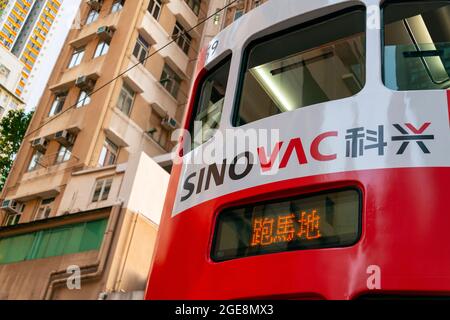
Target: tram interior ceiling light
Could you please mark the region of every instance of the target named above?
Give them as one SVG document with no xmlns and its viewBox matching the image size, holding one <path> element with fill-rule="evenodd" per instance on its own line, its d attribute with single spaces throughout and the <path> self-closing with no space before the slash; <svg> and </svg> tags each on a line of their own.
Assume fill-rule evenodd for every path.
<svg viewBox="0 0 450 320">
<path fill-rule="evenodd" d="M 446 1 L 429 1 L 414 5 L 400 2 L 387 5 L 383 10 L 384 20 L 384 81 L 387 86 L 395 90 L 449 89 L 450 85 L 450 3 Z"/>
<path fill-rule="evenodd" d="M 289 90 L 292 88 L 287 84 L 299 84 L 303 82 L 303 79 L 299 79 L 303 76 L 303 73 L 297 69 L 306 68 L 315 63 L 321 62 L 325 60 L 335 58 L 335 53 L 331 50 L 318 54 L 307 58 L 307 53 L 303 53 L 300 55 L 294 55 L 278 61 L 271 62 L 267 64 L 253 68 L 249 71 L 276 104 L 279 109 L 283 112 L 293 111 L 299 107 L 296 103 L 296 98 L 291 95 L 298 92 L 295 90 Z M 291 80 L 296 77 L 296 82 Z"/>
<path fill-rule="evenodd" d="M 448 81 L 449 77 L 442 60 L 441 57 L 442 50 L 437 50 L 428 28 L 421 14 L 416 16 L 402 20 L 410 36 L 416 50 L 415 52 L 420 54 L 419 58 L 420 58 L 431 79 L 435 83 L 442 83 Z M 405 58 L 418 58 L 406 50 L 403 54 Z"/>
</svg>

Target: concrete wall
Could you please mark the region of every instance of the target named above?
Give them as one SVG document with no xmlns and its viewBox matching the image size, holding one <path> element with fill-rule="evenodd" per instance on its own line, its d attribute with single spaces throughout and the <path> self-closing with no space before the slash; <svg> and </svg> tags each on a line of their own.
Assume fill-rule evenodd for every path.
<svg viewBox="0 0 450 320">
<path fill-rule="evenodd" d="M 66 269 L 72 265 L 82 265 L 95 262 L 98 252 L 96 251 L 91 251 L 85 253 L 42 259 L 28 261 L 5 265 L 0 265 L 0 300 L 38 300 L 42 299 L 49 277 L 51 271 L 55 270 Z"/>
</svg>

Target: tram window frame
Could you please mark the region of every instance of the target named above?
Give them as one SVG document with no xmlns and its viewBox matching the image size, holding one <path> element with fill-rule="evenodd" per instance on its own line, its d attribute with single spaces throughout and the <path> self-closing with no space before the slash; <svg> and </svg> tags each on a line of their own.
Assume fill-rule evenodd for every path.
<svg viewBox="0 0 450 320">
<path fill-rule="evenodd" d="M 443 82 L 448 84 L 447 88 L 399 88 L 399 85 L 397 83 L 397 88 L 392 87 L 388 82 L 386 71 L 386 26 L 385 11 L 387 6 L 394 5 L 402 5 L 415 4 L 417 5 L 425 3 L 429 4 L 430 6 L 434 3 L 443 3 L 447 1 L 439 0 L 428 1 L 420 0 L 385 0 L 381 5 L 381 28 L 380 32 L 381 42 L 381 49 L 382 81 L 384 86 L 390 90 L 397 92 L 420 91 L 427 91 L 431 90 L 446 91 L 450 89 L 450 79 Z M 416 46 L 423 45 L 427 45 L 424 43 L 417 43 Z M 426 71 L 431 79 L 432 76 L 427 69 Z M 450 70 L 446 72 L 450 78 Z M 398 61 L 396 59 L 395 64 L 397 65 Z M 433 42 L 433 45 L 437 43 L 439 42 Z M 420 51 L 422 49 L 415 48 Z M 399 71 L 396 68 L 395 71 Z M 388 81 L 393 81 L 392 79 Z M 450 40 L 449 43 L 450 46 Z"/>
<path fill-rule="evenodd" d="M 263 44 L 290 34 L 291 33 L 315 26 L 328 21 L 350 13 L 360 11 L 364 13 L 364 36 L 363 40 L 364 56 L 364 63 L 362 64 L 364 68 L 363 77 L 360 90 L 349 96 L 344 98 L 326 101 L 324 102 L 329 102 L 336 101 L 353 97 L 359 93 L 365 88 L 367 81 L 367 7 L 363 4 L 357 4 L 320 17 L 277 32 L 268 36 L 264 36 L 249 43 L 246 47 L 243 52 L 240 69 L 238 77 L 236 94 L 234 99 L 231 122 L 233 127 L 239 127 L 275 116 L 276 114 L 254 120 L 247 123 L 241 124 L 239 120 L 241 108 L 241 103 L 243 96 L 243 92 L 245 81 L 245 77 L 248 70 L 249 59 L 252 49 L 261 44 Z M 297 111 L 305 107 L 313 107 L 318 103 L 315 103 L 291 110 L 293 111 Z M 315 49 L 313 48 L 309 48 L 308 50 Z M 289 112 L 281 112 L 285 114 Z"/>
<path fill-rule="evenodd" d="M 202 142 L 196 146 L 194 139 L 195 139 L 194 125 L 195 125 L 196 118 L 199 114 L 200 104 L 202 100 L 206 82 L 211 79 L 212 76 L 223 67 L 229 64 L 227 72 L 228 72 L 226 85 L 224 99 L 225 101 L 228 87 L 228 83 L 230 79 L 230 75 L 232 60 L 232 54 L 230 53 L 223 58 L 215 65 L 203 75 L 199 81 L 197 88 L 195 92 L 195 98 L 192 109 L 189 116 L 189 124 L 188 129 L 190 137 L 189 145 L 190 147 L 189 151 L 184 154 L 192 151 L 212 139 L 212 136 L 205 140 L 202 139 Z M 214 128 L 214 130 L 220 129 L 220 122 L 222 121 L 223 111 L 224 106 L 222 106 L 222 110 L 220 112 L 220 117 L 217 128 Z"/>
<path fill-rule="evenodd" d="M 209 246 L 209 257 L 213 263 L 222 263 L 244 259 L 267 256 L 278 254 L 298 253 L 304 251 L 334 249 L 351 248 L 358 244 L 361 240 L 363 236 L 363 221 L 364 217 L 363 213 L 364 193 L 360 187 L 352 185 L 323 190 L 317 192 L 301 193 L 294 193 L 291 195 L 274 197 L 264 201 L 249 201 L 242 204 L 233 206 L 220 208 L 215 214 L 213 223 L 211 239 Z M 357 228 L 358 228 L 354 241 L 348 244 L 337 245 L 333 244 L 318 246 L 305 247 L 303 248 L 299 247 L 285 250 L 269 249 L 267 250 L 261 249 L 261 252 L 255 252 L 244 255 L 237 255 L 233 257 L 229 257 L 221 258 L 217 257 L 217 246 L 219 239 L 220 219 L 221 215 L 230 215 L 230 211 L 237 210 L 248 209 L 248 208 L 266 205 L 279 204 L 285 202 L 291 202 L 305 200 L 330 194 L 336 194 L 354 191 L 357 195 L 358 207 L 358 211 L 356 216 L 358 220 Z M 235 215 L 239 215 L 239 213 L 232 213 Z"/>
</svg>

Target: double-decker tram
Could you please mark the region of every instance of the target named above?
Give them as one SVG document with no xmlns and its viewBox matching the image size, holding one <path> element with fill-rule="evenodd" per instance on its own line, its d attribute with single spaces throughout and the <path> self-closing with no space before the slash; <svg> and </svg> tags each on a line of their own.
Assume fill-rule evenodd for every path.
<svg viewBox="0 0 450 320">
<path fill-rule="evenodd" d="M 199 67 L 184 127 L 190 135 L 184 135 L 173 169 L 146 294 L 147 299 L 349 299 L 394 296 L 450 296 L 450 141 L 450 1 L 413 1 L 271 0 L 239 19 L 213 39 Z"/>
</svg>

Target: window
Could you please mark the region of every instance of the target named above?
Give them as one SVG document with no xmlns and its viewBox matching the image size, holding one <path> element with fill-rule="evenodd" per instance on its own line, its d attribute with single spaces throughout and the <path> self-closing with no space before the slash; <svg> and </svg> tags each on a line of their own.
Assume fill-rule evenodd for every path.
<svg viewBox="0 0 450 320">
<path fill-rule="evenodd" d="M 17 213 L 11 214 L 10 212 L 7 216 L 5 224 L 6 227 L 10 226 L 14 226 L 18 224 L 19 224 L 22 215 L 21 213 Z"/>
<path fill-rule="evenodd" d="M 139 35 L 134 49 L 133 51 L 133 55 L 142 63 L 144 62 L 146 57 L 148 56 L 149 50 L 149 45 L 141 35 Z"/>
<path fill-rule="evenodd" d="M 117 146 L 108 139 L 106 139 L 102 148 L 99 159 L 99 163 L 98 163 L 100 167 L 103 167 L 116 164 L 119 148 L 118 146 Z"/>
<path fill-rule="evenodd" d="M 163 70 L 160 81 L 161 84 L 173 97 L 177 99 L 180 86 L 181 82 L 181 78 L 166 64 L 165 63 Z"/>
<path fill-rule="evenodd" d="M 166 151 L 169 151 L 173 149 L 174 145 L 171 139 L 172 130 L 168 129 L 167 127 L 163 126 L 164 118 L 159 114 L 153 110 L 150 117 L 150 130 L 147 131 L 147 133 L 151 139 L 155 142 L 162 148 Z"/>
<path fill-rule="evenodd" d="M 77 48 L 79 49 L 75 49 L 73 53 L 69 63 L 68 68 L 72 68 L 79 65 L 81 62 L 84 56 L 85 50 L 85 48 Z"/>
<path fill-rule="evenodd" d="M 72 145 L 68 146 L 60 145 L 60 146 L 55 163 L 56 164 L 60 164 L 68 161 L 71 159 L 73 146 Z"/>
<path fill-rule="evenodd" d="M 97 10 L 91 9 L 88 14 L 86 21 L 86 25 L 90 24 L 94 22 L 98 19 L 99 15 L 99 12 Z"/>
<path fill-rule="evenodd" d="M 13 208 L 16 211 L 13 213 L 8 213 L 4 226 L 13 226 L 17 225 L 20 221 L 22 215 L 25 209 L 25 204 L 17 202 Z"/>
<path fill-rule="evenodd" d="M 197 16 L 200 12 L 201 0 L 184 0 L 187 4 Z"/>
<path fill-rule="evenodd" d="M 209 74 L 202 82 L 198 96 L 194 109 L 192 118 L 193 120 L 190 126 L 190 131 L 192 142 L 192 147 L 194 148 L 210 139 L 212 136 L 214 131 L 219 127 L 225 96 L 231 61 L 231 57 L 229 57 Z M 201 132 L 194 132 L 200 128 Z"/>
<path fill-rule="evenodd" d="M 79 95 L 76 106 L 78 108 L 88 105 L 91 101 L 90 93 L 91 95 L 91 93 L 85 90 L 81 90 Z"/>
<path fill-rule="evenodd" d="M 41 161 L 44 155 L 43 153 L 37 150 L 33 153 L 29 166 L 28 167 L 28 172 L 36 170 L 42 165 L 40 165 L 40 161 Z"/>
<path fill-rule="evenodd" d="M 150 2 L 148 8 L 149 13 L 157 20 L 159 20 L 161 12 L 162 6 L 161 0 L 150 0 Z"/>
<path fill-rule="evenodd" d="M 55 203 L 55 198 L 52 198 L 48 199 L 43 199 L 37 211 L 36 217 L 35 220 L 41 220 L 49 218 L 50 215 L 53 209 L 54 201 Z"/>
<path fill-rule="evenodd" d="M 113 4 L 111 9 L 111 13 L 114 13 L 119 11 L 122 10 L 125 2 L 125 0 L 115 0 Z"/>
<path fill-rule="evenodd" d="M 50 229 L 46 229 L 30 233 L 0 239 L 0 264 L 6 264 L 65 255 L 95 250 L 99 250 L 103 241 L 104 235 L 108 221 L 107 219 L 85 222 L 58 227 Z"/>
<path fill-rule="evenodd" d="M 253 8 L 256 8 L 261 5 L 261 0 L 255 0 L 254 5 L 253 3 Z"/>
<path fill-rule="evenodd" d="M 330 18 L 323 22 L 256 42 L 249 46 L 246 50 L 246 56 L 245 67 L 237 110 L 234 116 L 234 125 L 242 125 L 278 114 L 291 111 L 311 105 L 344 98 L 354 95 L 362 89 L 365 83 L 365 40 L 366 18 L 365 9 L 359 7 L 353 11 Z"/>
<path fill-rule="evenodd" d="M 237 20 L 244 15 L 244 10 L 242 9 L 237 9 L 235 10 L 234 19 L 232 20 L 236 21 Z"/>
<path fill-rule="evenodd" d="M 109 43 L 105 41 L 100 41 L 102 42 L 99 42 L 95 51 L 94 58 L 96 58 L 104 55 L 108 53 L 110 44 Z"/>
<path fill-rule="evenodd" d="M 52 105 L 49 113 L 49 117 L 53 116 L 61 112 L 63 108 L 65 101 L 67 97 L 67 93 L 61 93 L 56 96 L 54 101 Z"/>
<path fill-rule="evenodd" d="M 407 1 L 395 2 L 385 2 L 383 7 L 384 33 L 384 82 L 387 87 L 394 90 L 417 90 L 450 89 L 450 33 L 448 32 L 450 23 L 450 5 L 448 1 L 411 2 Z"/>
<path fill-rule="evenodd" d="M 0 82 L 5 83 L 7 81 L 11 71 L 4 65 L 0 63 Z"/>
<path fill-rule="evenodd" d="M 189 52 L 190 45 L 192 40 L 192 37 L 188 34 L 186 32 L 179 22 L 176 22 L 173 33 L 172 38 L 178 45 L 186 54 Z"/>
<path fill-rule="evenodd" d="M 134 91 L 130 88 L 124 83 L 121 89 L 121 90 L 118 101 L 117 106 L 122 112 L 128 116 L 129 116 L 133 105 L 135 95 Z"/>
<path fill-rule="evenodd" d="M 105 178 L 107 179 L 102 179 L 97 181 L 95 186 L 94 193 L 92 199 L 92 203 L 100 202 L 101 201 L 105 201 L 108 199 L 112 184 L 113 180 L 112 178 Z"/>
</svg>

